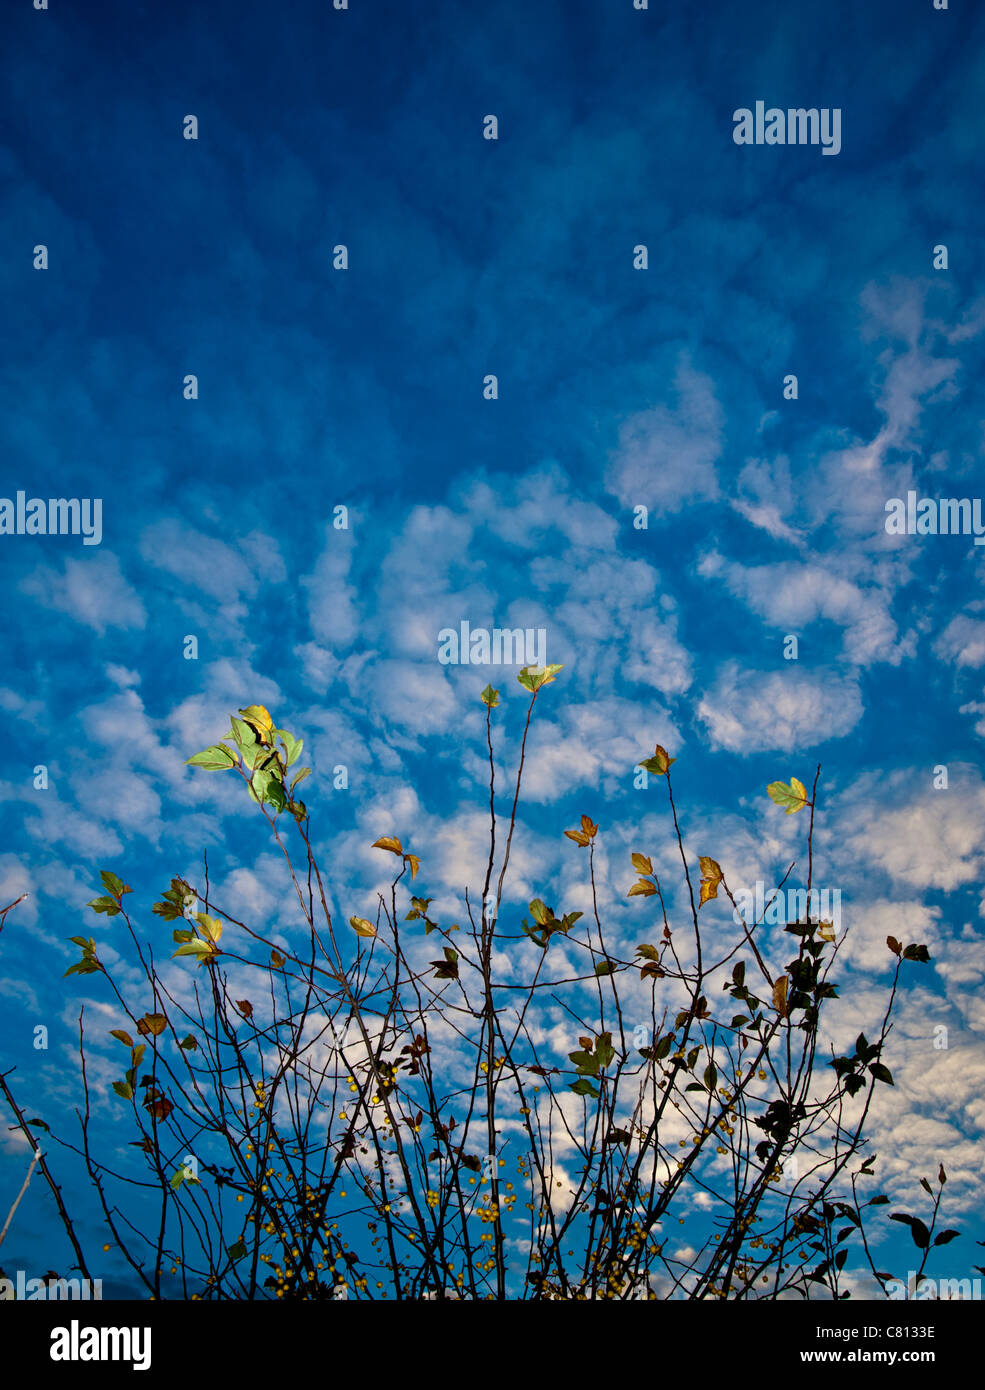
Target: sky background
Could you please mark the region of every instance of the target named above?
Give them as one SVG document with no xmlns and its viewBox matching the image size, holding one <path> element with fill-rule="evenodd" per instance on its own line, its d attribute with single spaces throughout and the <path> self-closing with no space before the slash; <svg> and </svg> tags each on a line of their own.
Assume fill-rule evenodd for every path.
<svg viewBox="0 0 985 1390">
<path fill-rule="evenodd" d="M 672 864 L 662 797 L 634 787 L 634 765 L 662 742 L 678 760 L 675 785 L 692 851 L 715 855 L 733 886 L 774 885 L 801 848 L 802 827 L 766 800 L 766 783 L 822 768 L 816 881 L 843 893 L 842 1000 L 830 1015 L 837 1048 L 881 1016 L 889 975 L 886 933 L 928 944 L 934 963 L 908 974 L 870 1132 L 882 1185 L 903 1210 L 921 1211 L 918 1177 L 949 1169 L 947 1222 L 965 1234 L 940 1253 L 939 1272 L 967 1277 L 978 1256 L 985 1117 L 983 972 L 985 554 L 966 537 L 887 537 L 887 498 L 980 495 L 985 294 L 980 166 L 985 10 L 953 3 L 662 4 L 640 13 L 626 0 L 480 4 L 310 3 L 65 3 L 8 5 L 0 70 L 0 294 L 4 306 L 2 494 L 103 498 L 102 545 L 71 537 L 0 536 L 4 827 L 0 900 L 30 891 L 0 939 L 1 1060 L 25 1109 L 70 1132 L 78 1094 L 77 1017 L 81 999 L 118 1023 L 95 976 L 62 980 L 82 932 L 115 964 L 114 926 L 84 910 L 105 867 L 132 883 L 148 935 L 161 929 L 148 910 L 173 873 L 196 879 L 204 846 L 224 905 L 290 937 L 298 927 L 254 808 L 226 781 L 184 768 L 184 758 L 222 735 L 229 711 L 259 701 L 305 741 L 315 770 L 307 799 L 339 912 L 368 916 L 387 869 L 371 841 L 395 833 L 421 855 L 438 911 L 453 918 L 484 871 L 483 684 L 501 687 L 504 767 L 514 758 L 522 698 L 513 669 L 442 666 L 435 657 L 442 627 L 543 627 L 562 676 L 539 700 L 508 902 L 585 907 L 584 863 L 561 832 L 586 811 L 601 825 L 600 885 L 609 934 L 628 951 L 653 928 L 649 904 L 628 900 L 630 847 Z M 736 146 L 732 113 L 755 104 L 841 108 L 842 149 Z M 38 1272 L 70 1263 L 46 1187 L 36 1177 L 3 1250 L 3 1266 Z M 19 1188 L 28 1150 L 3 1122 L 0 1194 Z M 103 1242 L 94 1199 L 75 1186 L 73 1202 L 86 1243 Z M 912 1267 L 910 1235 L 899 1227 L 879 1247 L 896 1269 Z M 96 1107 L 110 1142 L 126 1143 L 112 1095 Z M 101 1269 L 107 1294 L 130 1287 L 112 1252 Z M 797 373 L 800 398 L 783 400 L 785 374 Z M 499 140 L 482 139 L 485 115 L 498 116 Z M 48 1051 L 31 1046 L 37 1024 L 49 1028 Z"/>
</svg>

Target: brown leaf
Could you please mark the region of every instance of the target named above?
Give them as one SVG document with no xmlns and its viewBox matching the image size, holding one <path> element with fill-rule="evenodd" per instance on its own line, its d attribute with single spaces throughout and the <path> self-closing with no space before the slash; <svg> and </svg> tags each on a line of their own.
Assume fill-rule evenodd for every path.
<svg viewBox="0 0 985 1390">
<path fill-rule="evenodd" d="M 244 999 L 244 1000 L 237 1001 L 237 1007 L 246 1019 L 251 1019 L 253 1012 L 253 1007 L 250 1001 Z"/>
<path fill-rule="evenodd" d="M 137 1023 L 138 1032 L 142 1035 L 149 1035 L 158 1036 L 164 1032 L 167 1026 L 166 1015 L 158 1013 L 153 1014 L 147 1013 Z"/>
<path fill-rule="evenodd" d="M 701 874 L 699 907 L 707 901 L 717 898 L 717 888 L 723 876 L 721 868 L 715 860 L 707 856 L 699 856 Z"/>
<path fill-rule="evenodd" d="M 782 1018 L 787 1017 L 787 992 L 789 981 L 788 976 L 784 975 L 777 979 L 774 985 L 773 992 L 773 1005 Z"/>
<path fill-rule="evenodd" d="M 372 848 L 379 848 L 390 851 L 399 856 L 403 855 L 402 846 L 400 840 L 392 836 L 386 836 L 379 839 L 373 844 Z"/>
</svg>

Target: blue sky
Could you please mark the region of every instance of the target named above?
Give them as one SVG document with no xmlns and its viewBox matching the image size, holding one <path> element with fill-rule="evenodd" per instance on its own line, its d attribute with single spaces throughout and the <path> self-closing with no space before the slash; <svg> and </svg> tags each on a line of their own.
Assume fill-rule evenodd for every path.
<svg viewBox="0 0 985 1390">
<path fill-rule="evenodd" d="M 941 1254 L 945 1273 L 970 1273 L 983 1148 L 982 864 L 985 623 L 980 550 L 969 537 L 887 536 L 887 498 L 979 495 L 985 310 L 978 169 L 985 13 L 954 3 L 658 6 L 640 13 L 626 0 L 491 6 L 297 3 L 271 11 L 227 3 L 140 7 L 108 0 L 93 14 L 62 5 L 10 14 L 0 77 L 0 290 L 5 308 L 3 493 L 104 499 L 101 545 L 70 537 L 0 536 L 6 666 L 0 701 L 11 745 L 0 784 L 6 811 L 0 898 L 31 892 L 0 941 L 3 1058 L 28 1109 L 69 1125 L 76 1092 L 75 1019 L 89 979 L 63 983 L 72 933 L 93 931 L 112 953 L 112 929 L 83 910 L 104 867 L 121 873 L 148 906 L 174 872 L 194 876 L 203 845 L 232 902 L 289 932 L 297 925 L 263 879 L 276 871 L 247 805 L 182 760 L 223 733 L 227 711 L 257 701 L 306 739 L 316 773 L 309 798 L 321 842 L 342 865 L 331 886 L 339 911 L 364 913 L 383 874 L 371 840 L 396 832 L 427 858 L 437 905 L 453 915 L 483 869 L 481 685 L 504 689 L 507 760 L 516 752 L 516 670 L 444 667 L 436 661 L 438 630 L 456 625 L 545 627 L 549 660 L 566 667 L 539 710 L 511 895 L 581 906 L 581 865 L 560 832 L 585 810 L 603 826 L 603 896 L 617 941 L 640 940 L 643 904 L 626 902 L 629 848 L 667 850 L 663 806 L 633 784 L 633 765 L 659 741 L 676 754 L 687 827 L 737 884 L 776 883 L 796 845 L 795 828 L 762 795 L 768 781 L 823 769 L 818 874 L 844 895 L 846 998 L 831 1018 L 840 1047 L 875 1013 L 886 986 L 886 932 L 928 942 L 935 962 L 908 985 L 891 1045 L 896 1087 L 876 1104 L 872 1144 L 903 1210 L 945 1157 L 953 1223 L 967 1234 Z M 755 104 L 842 109 L 842 149 L 735 145 L 732 111 Z M 64 1258 L 45 1189 L 35 1181 L 2 1255 L 10 1268 Z M 0 1141 L 2 1191 L 18 1186 L 26 1148 L 5 1131 Z M 96 1240 L 95 1203 L 78 1196 L 83 1228 Z M 48 1052 L 31 1048 L 36 1023 L 50 1029 Z M 906 1232 L 883 1245 L 906 1265 Z M 331 789 L 336 764 L 349 768 L 349 790 Z M 198 636 L 199 660 L 183 659 L 185 634 Z M 488 113 L 498 116 L 499 140 L 481 138 Z M 798 375 L 798 399 L 783 399 L 785 374 Z"/>
</svg>

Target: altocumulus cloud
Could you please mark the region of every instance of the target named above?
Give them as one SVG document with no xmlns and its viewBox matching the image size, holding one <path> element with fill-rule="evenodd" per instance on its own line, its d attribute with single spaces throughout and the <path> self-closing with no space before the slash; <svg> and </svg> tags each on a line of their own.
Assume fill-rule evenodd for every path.
<svg viewBox="0 0 985 1390">
<path fill-rule="evenodd" d="M 856 678 L 831 672 L 809 673 L 796 670 L 765 672 L 744 668 L 732 660 L 722 668 L 714 685 L 698 704 L 697 715 L 707 727 L 713 747 L 740 753 L 774 750 L 789 751 L 813 746 L 849 734 L 862 717 L 863 706 Z"/>
</svg>

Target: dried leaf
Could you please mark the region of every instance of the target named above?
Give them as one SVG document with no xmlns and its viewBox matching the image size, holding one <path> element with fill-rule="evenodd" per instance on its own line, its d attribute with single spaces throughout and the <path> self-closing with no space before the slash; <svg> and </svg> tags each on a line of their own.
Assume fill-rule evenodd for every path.
<svg viewBox="0 0 985 1390">
<path fill-rule="evenodd" d="M 789 981 L 788 976 L 784 975 L 776 980 L 773 989 L 773 1005 L 782 1018 L 787 1017 L 787 992 Z"/>
<path fill-rule="evenodd" d="M 375 842 L 372 847 L 387 850 L 399 856 L 403 855 L 402 846 L 400 840 L 392 836 L 386 836 L 379 839 Z"/>
</svg>

